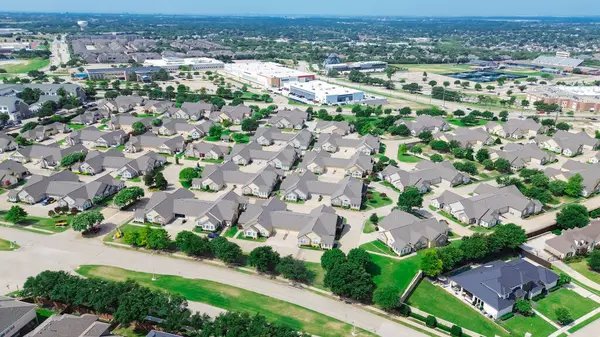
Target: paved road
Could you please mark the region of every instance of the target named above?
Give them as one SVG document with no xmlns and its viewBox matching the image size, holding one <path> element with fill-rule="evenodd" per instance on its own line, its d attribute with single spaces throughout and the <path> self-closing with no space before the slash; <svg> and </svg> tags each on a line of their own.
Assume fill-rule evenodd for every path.
<svg viewBox="0 0 600 337">
<path fill-rule="evenodd" d="M 242 288 L 296 304 L 348 323 L 353 323 L 360 328 L 377 332 L 382 336 L 397 337 L 415 337 L 426 336 L 404 326 L 339 301 L 259 277 L 205 264 L 127 250 L 105 247 L 99 239 L 84 239 L 78 234 L 71 231 L 51 236 L 46 236 L 4 227 L 0 227 L 0 237 L 7 240 L 16 241 L 22 248 L 11 252 L 0 252 L 0 289 L 15 290 L 22 285 L 27 277 L 35 275 L 44 270 L 59 270 L 74 271 L 79 265 L 88 264 L 107 265 L 151 273 L 176 275 L 184 277 L 210 280 Z"/>
</svg>

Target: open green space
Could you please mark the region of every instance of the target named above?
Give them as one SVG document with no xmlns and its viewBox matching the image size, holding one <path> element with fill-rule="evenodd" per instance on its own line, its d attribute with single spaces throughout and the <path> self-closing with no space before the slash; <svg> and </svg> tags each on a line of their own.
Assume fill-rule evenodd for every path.
<svg viewBox="0 0 600 337">
<path fill-rule="evenodd" d="M 480 119 L 477 120 L 477 124 L 473 125 L 466 125 L 459 119 L 449 119 L 446 121 L 450 124 L 461 127 L 472 127 L 485 125 L 489 122 L 488 120 Z"/>
<path fill-rule="evenodd" d="M 11 251 L 19 248 L 19 246 L 13 243 L 12 246 L 10 241 L 2 239 L 0 239 L 0 251 Z"/>
<path fill-rule="evenodd" d="M 391 256 L 397 256 L 393 251 L 382 242 L 379 240 L 375 240 L 370 242 L 362 244 L 359 248 L 363 249 L 364 250 L 374 252 Z"/>
<path fill-rule="evenodd" d="M 598 313 L 585 320 L 568 330 L 568 332 L 573 333 L 581 329 L 600 318 L 600 313 Z"/>
<path fill-rule="evenodd" d="M 45 67 L 49 65 L 50 61 L 49 59 L 44 59 L 38 58 L 40 59 L 18 60 L 23 62 L 12 64 L 7 64 L 0 66 L 0 68 L 5 70 L 8 74 L 17 74 L 26 73 L 30 71 L 37 70 Z"/>
<path fill-rule="evenodd" d="M 597 302 L 583 297 L 575 292 L 565 288 L 563 288 L 549 294 L 549 295 L 538 301 L 534 308 L 542 314 L 554 321 L 557 321 L 555 310 L 560 307 L 565 307 L 570 311 L 573 319 L 576 320 L 600 306 Z"/>
<path fill-rule="evenodd" d="M 501 321 L 500 325 L 511 332 L 511 335 L 518 336 L 525 336 L 526 333 L 531 333 L 533 337 L 543 337 L 548 336 L 557 330 L 556 328 L 539 316 L 535 316 L 527 317 L 520 315 L 516 315 L 511 318 L 505 321 Z"/>
<path fill-rule="evenodd" d="M 397 159 L 399 162 L 408 163 L 417 163 L 421 161 L 422 161 L 422 159 L 413 155 L 409 154 L 401 154 L 399 153 L 397 157 Z"/>
<path fill-rule="evenodd" d="M 322 267 L 320 263 L 309 262 L 305 262 L 306 267 L 310 270 L 315 273 L 315 277 L 312 284 L 315 287 L 326 290 L 328 289 L 324 286 L 325 271 Z"/>
<path fill-rule="evenodd" d="M 474 308 L 468 305 L 439 287 L 435 286 L 424 279 L 417 287 L 408 299 L 408 304 L 435 316 L 454 323 L 462 327 L 487 336 L 507 336 L 508 334 L 495 323 L 485 317 Z"/>
<path fill-rule="evenodd" d="M 572 268 L 587 278 L 596 283 L 600 284 L 600 273 L 596 272 L 592 270 L 588 267 L 588 264 L 586 259 L 583 260 L 578 262 L 569 263 L 568 266 Z"/>
<path fill-rule="evenodd" d="M 55 222 L 59 220 L 65 220 L 69 221 L 73 217 L 70 215 L 64 215 L 51 218 L 47 217 L 45 218 L 32 216 L 28 216 L 22 221 L 15 225 L 17 227 L 31 227 L 51 231 L 57 233 L 63 232 L 67 230 L 70 226 L 56 227 Z M 5 222 L 9 222 L 3 218 L 7 211 L 3 210 L 4 211 L 0 211 L 0 220 Z"/>
<path fill-rule="evenodd" d="M 415 72 L 424 72 L 436 74 L 446 74 L 458 72 L 463 72 L 472 70 L 470 66 L 466 64 L 392 64 L 391 66 L 399 68 L 404 68 L 410 71 Z"/>
<path fill-rule="evenodd" d="M 232 226 L 226 230 L 224 234 L 225 237 L 232 238 L 238 233 L 239 229 L 238 230 L 237 226 Z"/>
<path fill-rule="evenodd" d="M 375 226 L 371 221 L 370 219 L 366 219 L 368 220 L 366 221 L 362 232 L 366 234 L 375 232 Z M 377 217 L 379 218 L 379 222 L 380 221 L 385 217 Z"/>
<path fill-rule="evenodd" d="M 382 193 L 373 190 L 369 190 L 367 193 L 368 196 L 370 196 L 365 203 L 365 206 L 367 206 L 367 208 L 377 208 L 389 205 L 393 203 L 393 200 L 386 195 L 382 197 Z"/>
<path fill-rule="evenodd" d="M 116 281 L 123 281 L 131 279 L 146 287 L 163 290 L 173 293 L 179 294 L 189 300 L 204 303 L 231 311 L 239 311 L 264 315 L 271 323 L 284 324 L 292 328 L 312 334 L 326 337 L 349 336 L 353 330 L 352 326 L 332 318 L 302 307 L 267 296 L 239 288 L 207 280 L 190 279 L 169 275 L 157 275 L 156 280 L 152 281 L 152 274 L 131 271 L 114 267 L 94 265 L 85 265 L 78 268 L 77 273 L 85 277 L 93 277 Z M 376 336 L 367 332 L 363 331 L 361 336 Z"/>
<path fill-rule="evenodd" d="M 378 287 L 382 286 L 391 285 L 395 286 L 403 293 L 419 270 L 421 258 L 419 255 L 400 260 L 378 255 L 371 254 L 372 265 L 367 270 L 373 276 L 373 280 Z"/>
<path fill-rule="evenodd" d="M 86 126 L 82 124 L 77 124 L 69 123 L 68 126 L 70 129 L 75 130 L 79 130 L 85 128 Z"/>
</svg>

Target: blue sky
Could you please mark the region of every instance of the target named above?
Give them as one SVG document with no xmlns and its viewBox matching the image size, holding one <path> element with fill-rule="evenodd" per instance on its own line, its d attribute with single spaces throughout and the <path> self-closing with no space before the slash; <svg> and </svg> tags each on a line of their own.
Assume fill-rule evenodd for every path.
<svg viewBox="0 0 600 337">
<path fill-rule="evenodd" d="M 213 15 L 230 14 L 260 14 L 267 15 L 278 14 L 341 15 L 381 15 L 404 16 L 567 16 L 600 15 L 600 6 L 597 0 L 504 0 L 500 1 L 478 0 L 430 0 L 420 1 L 398 0 L 304 0 L 300 1 L 280 0 L 227 0 L 223 1 L 205 0 L 183 0 L 169 1 L 147 0 L 103 0 L 99 1 L 75 0 L 29 0 L 25 2 L 5 0 L 0 8 L 3 11 L 67 12 L 132 13 L 197 14 Z"/>
</svg>

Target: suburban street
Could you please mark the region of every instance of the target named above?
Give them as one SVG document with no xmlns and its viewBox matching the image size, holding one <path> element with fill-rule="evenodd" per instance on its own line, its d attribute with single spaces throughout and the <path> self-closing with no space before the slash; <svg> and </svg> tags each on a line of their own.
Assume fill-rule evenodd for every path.
<svg viewBox="0 0 600 337">
<path fill-rule="evenodd" d="M 424 335 L 406 327 L 337 300 L 260 277 L 202 263 L 122 249 L 106 247 L 100 239 L 83 239 L 79 233 L 71 231 L 50 236 L 37 234 L 0 226 L 0 237 L 18 243 L 22 248 L 11 252 L 0 252 L 0 288 L 7 292 L 14 291 L 21 287 L 27 277 L 36 275 L 45 270 L 63 270 L 73 272 L 78 266 L 86 264 L 107 265 L 138 271 L 150 273 L 175 275 L 188 278 L 205 279 L 249 290 L 299 305 L 364 329 L 375 332 L 385 337 L 418 337 Z"/>
</svg>

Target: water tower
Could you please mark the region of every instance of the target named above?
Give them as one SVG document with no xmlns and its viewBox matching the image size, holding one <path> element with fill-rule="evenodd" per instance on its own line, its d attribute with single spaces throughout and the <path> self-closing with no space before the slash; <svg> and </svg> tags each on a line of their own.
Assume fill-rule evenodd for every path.
<svg viewBox="0 0 600 337">
<path fill-rule="evenodd" d="M 88 22 L 87 21 L 83 21 L 79 20 L 81 21 L 77 21 L 78 26 L 80 27 L 81 31 L 84 31 L 87 26 L 88 26 Z"/>
</svg>

